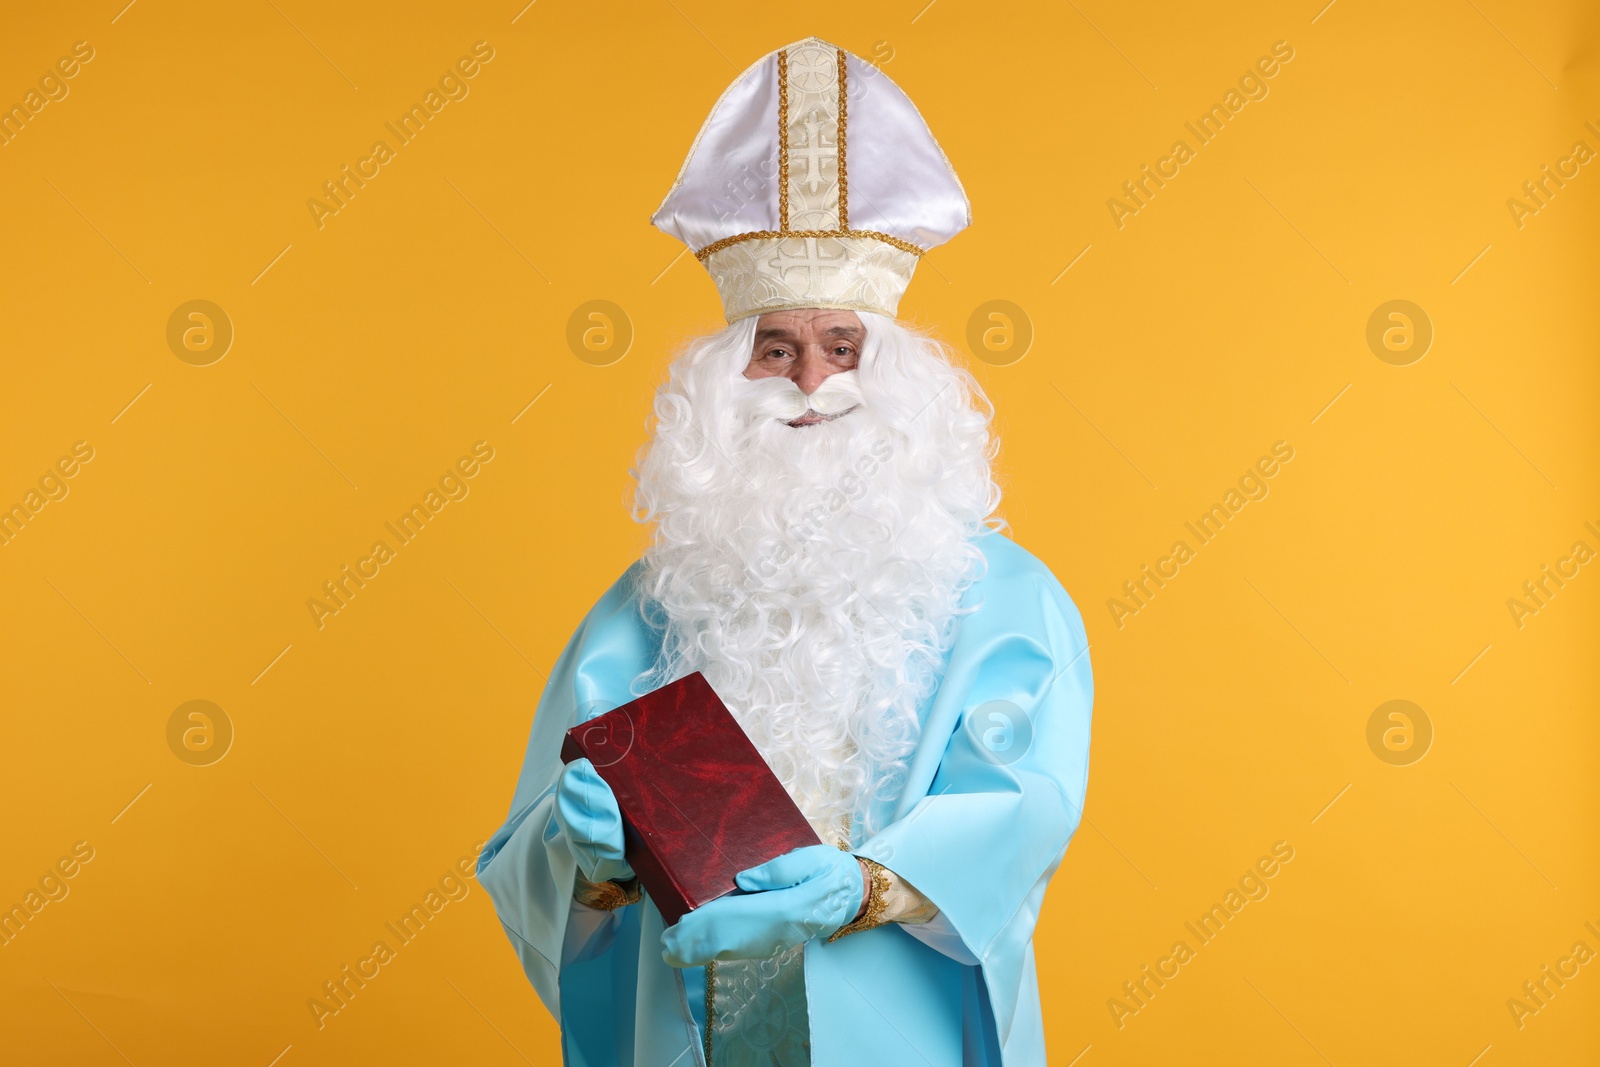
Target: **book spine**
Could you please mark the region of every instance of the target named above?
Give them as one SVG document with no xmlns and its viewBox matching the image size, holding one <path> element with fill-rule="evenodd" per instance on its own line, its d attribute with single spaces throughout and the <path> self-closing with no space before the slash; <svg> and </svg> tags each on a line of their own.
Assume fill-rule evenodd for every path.
<svg viewBox="0 0 1600 1067">
<path fill-rule="evenodd" d="M 628 820 L 624 809 L 626 846 L 625 854 L 629 864 L 638 876 L 643 887 L 662 916 L 665 927 L 672 926 L 695 906 L 687 898 L 672 871 L 638 834 Z"/>
</svg>

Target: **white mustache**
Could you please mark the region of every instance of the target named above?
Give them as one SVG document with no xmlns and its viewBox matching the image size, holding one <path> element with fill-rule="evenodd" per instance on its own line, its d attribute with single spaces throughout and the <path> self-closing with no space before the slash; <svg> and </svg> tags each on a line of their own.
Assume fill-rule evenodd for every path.
<svg viewBox="0 0 1600 1067">
<path fill-rule="evenodd" d="M 752 415 L 762 415 L 787 421 L 800 418 L 810 412 L 826 416 L 841 414 L 861 404 L 864 400 L 857 371 L 840 371 L 825 378 L 817 390 L 808 396 L 791 380 L 781 377 L 754 379 L 741 388 L 747 412 Z"/>
</svg>

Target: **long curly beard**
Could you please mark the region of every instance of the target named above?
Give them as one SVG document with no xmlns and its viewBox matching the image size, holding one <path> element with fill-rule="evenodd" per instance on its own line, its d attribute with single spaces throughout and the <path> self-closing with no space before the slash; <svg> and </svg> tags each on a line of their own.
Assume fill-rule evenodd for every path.
<svg viewBox="0 0 1600 1067">
<path fill-rule="evenodd" d="M 953 635 L 963 592 L 983 564 L 974 540 L 998 505 L 987 401 L 968 373 L 952 365 L 940 343 L 875 313 L 860 314 L 867 331 L 858 371 L 834 374 L 809 400 L 821 413 L 848 412 L 818 425 L 790 427 L 807 399 L 786 379 L 745 380 L 757 320 L 753 316 L 688 346 L 655 403 L 655 432 L 637 471 L 636 518 L 656 525 L 642 575 L 648 612 L 667 628 L 661 658 L 635 685 L 641 693 L 696 670 L 702 671 L 822 838 L 849 844 L 868 835 L 904 787 L 907 763 L 919 737 L 919 708 L 931 692 Z"/>
</svg>

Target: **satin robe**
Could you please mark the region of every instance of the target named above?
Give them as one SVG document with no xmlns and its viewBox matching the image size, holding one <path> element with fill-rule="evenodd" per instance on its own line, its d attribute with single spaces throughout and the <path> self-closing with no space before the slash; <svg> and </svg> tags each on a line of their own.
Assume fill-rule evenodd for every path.
<svg viewBox="0 0 1600 1067">
<path fill-rule="evenodd" d="M 1045 892 L 1079 823 L 1086 787 L 1092 694 L 1088 646 L 1080 615 L 1062 586 L 1042 563 L 1001 533 L 978 538 L 988 568 L 964 593 L 963 604 L 977 609 L 961 619 L 937 687 L 920 712 L 922 730 L 904 791 L 886 810 L 882 831 L 852 848 L 900 874 L 940 908 L 974 965 L 963 964 L 891 924 L 804 949 L 813 1067 L 882 1063 L 940 1067 L 1033 1067 L 1046 1061 L 1032 935 Z M 662 918 L 648 899 L 620 910 L 576 953 L 566 942 L 576 866 L 552 813 L 562 737 L 574 722 L 630 701 L 632 681 L 656 660 L 661 634 L 645 621 L 636 589 L 638 562 L 596 603 L 561 655 L 540 700 L 508 819 L 479 855 L 478 874 L 538 996 L 561 1024 L 565 1062 L 576 1067 L 703 1067 L 702 1036 L 694 1022 L 683 974 L 661 957 Z"/>
</svg>

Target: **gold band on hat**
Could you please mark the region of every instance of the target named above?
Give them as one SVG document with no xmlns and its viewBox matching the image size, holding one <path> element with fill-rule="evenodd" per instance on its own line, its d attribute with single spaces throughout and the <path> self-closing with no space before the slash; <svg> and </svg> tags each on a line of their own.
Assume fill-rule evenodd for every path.
<svg viewBox="0 0 1600 1067">
<path fill-rule="evenodd" d="M 696 258 L 703 262 L 713 254 L 729 246 L 743 241 L 763 239 L 779 239 L 816 237 L 873 239 L 917 256 L 925 255 L 925 250 L 909 242 L 878 231 L 833 229 L 829 230 L 774 231 L 767 230 L 748 232 L 721 239 L 696 252 Z"/>
</svg>

